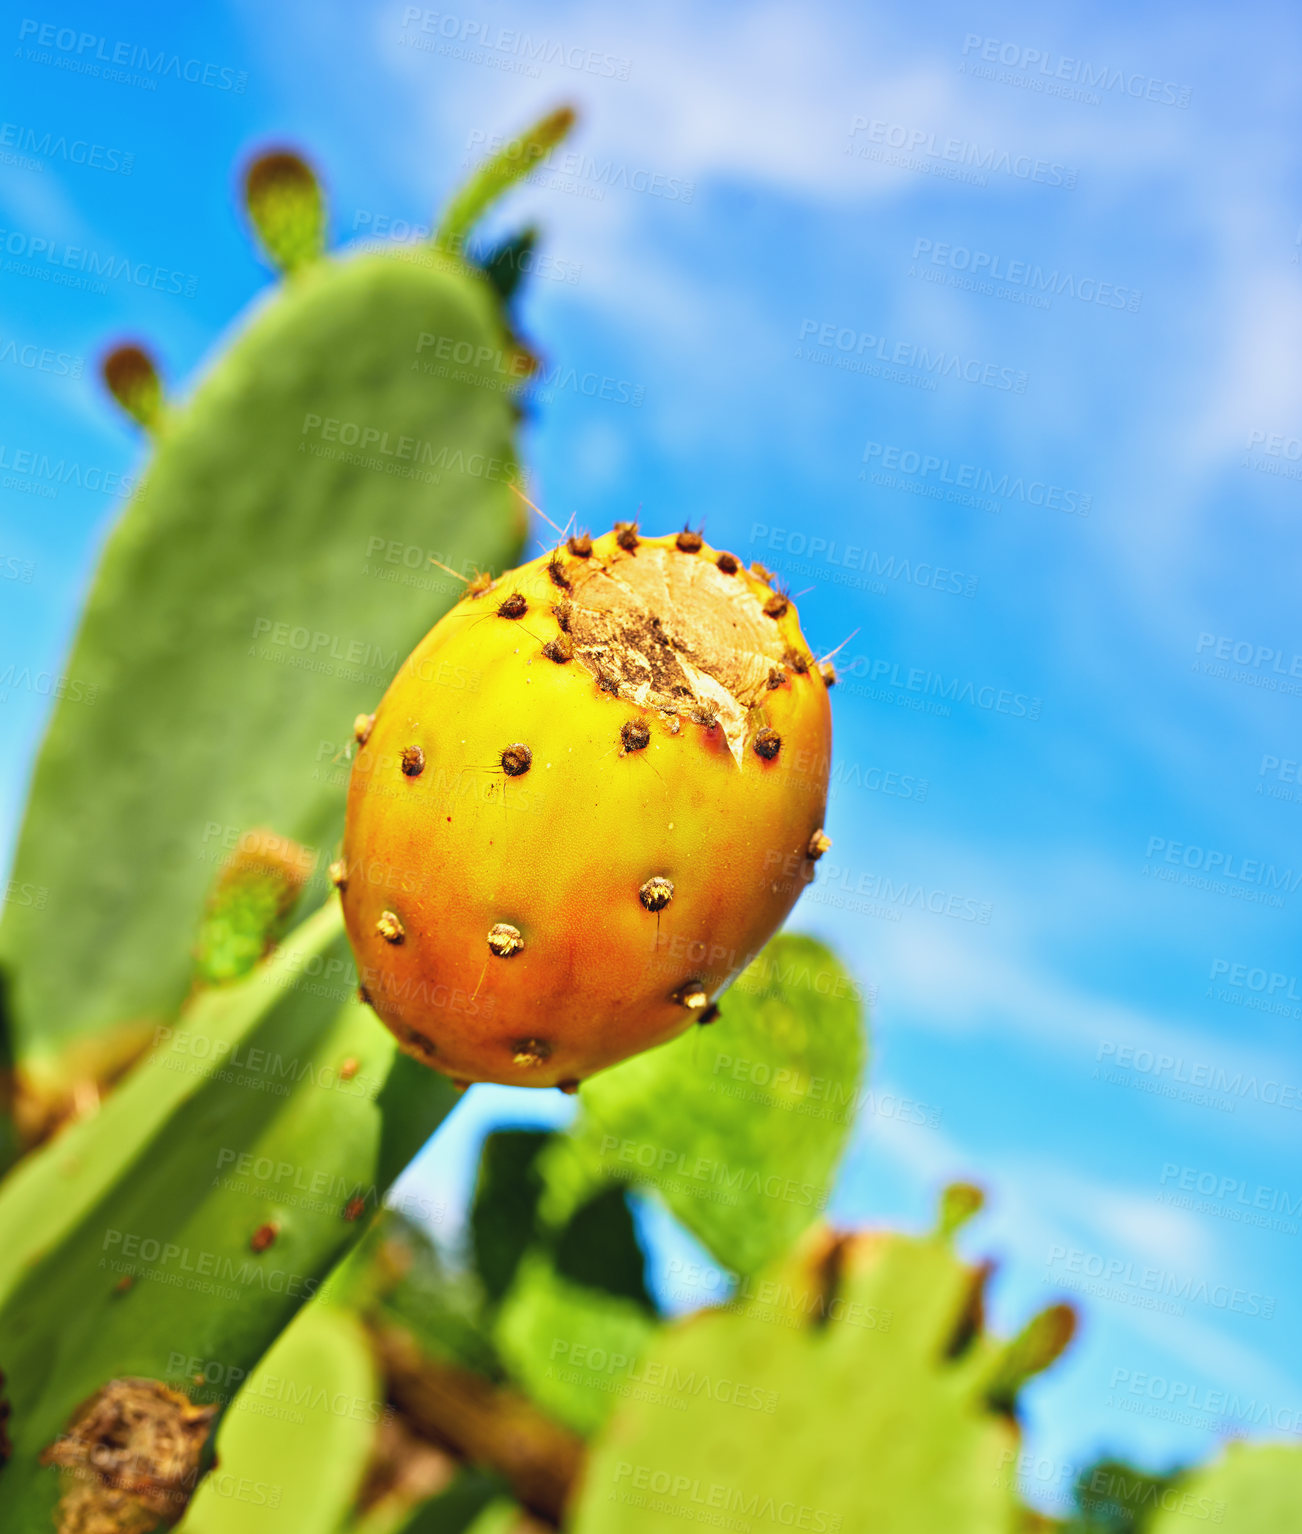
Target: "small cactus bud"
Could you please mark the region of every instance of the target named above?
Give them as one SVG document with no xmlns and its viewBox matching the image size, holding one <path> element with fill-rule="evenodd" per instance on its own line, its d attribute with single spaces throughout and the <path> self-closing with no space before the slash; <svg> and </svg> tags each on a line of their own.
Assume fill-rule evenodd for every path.
<svg viewBox="0 0 1302 1534">
<path fill-rule="evenodd" d="M 333 861 L 329 866 L 328 875 L 333 887 L 341 891 L 346 888 L 347 880 L 346 864 L 343 859 Z"/>
<path fill-rule="evenodd" d="M 776 620 L 784 616 L 789 607 L 789 602 L 786 596 L 779 592 L 776 592 L 768 598 L 764 604 L 763 610 L 766 615 Z"/>
<path fill-rule="evenodd" d="M 676 536 L 676 546 L 679 551 L 686 553 L 694 553 L 699 552 L 703 544 L 703 540 L 701 534 L 690 529 L 685 529 Z"/>
<path fill-rule="evenodd" d="M 405 937 L 405 928 L 396 914 L 388 910 L 384 910 L 376 921 L 375 928 L 376 934 L 390 944 L 401 944 Z"/>
<path fill-rule="evenodd" d="M 734 555 L 726 551 L 720 553 L 716 560 L 717 567 L 724 573 L 730 575 L 736 574 L 740 568 L 739 562 Z"/>
<path fill-rule="evenodd" d="M 325 247 L 325 209 L 322 191 L 312 170 L 302 158 L 292 152 L 278 151 L 263 155 L 252 163 L 246 175 L 245 192 L 248 213 L 273 264 L 290 275 L 321 257 Z"/>
<path fill-rule="evenodd" d="M 518 619 L 524 616 L 528 610 L 528 604 L 526 598 L 521 594 L 517 592 L 506 597 L 497 609 L 498 615 L 508 619 Z"/>
<path fill-rule="evenodd" d="M 161 421 L 163 410 L 163 391 L 154 361 L 142 348 L 133 344 L 115 348 L 103 361 L 102 370 L 105 383 L 111 394 L 127 414 L 146 430 L 153 431 Z"/>
<path fill-rule="evenodd" d="M 547 564 L 547 573 L 553 584 L 562 589 L 567 591 L 571 589 L 572 584 L 566 572 L 558 550 L 554 550 Z"/>
<path fill-rule="evenodd" d="M 592 541 L 589 535 L 585 533 L 579 533 L 569 537 L 566 546 L 571 555 L 587 560 L 592 554 Z"/>
<path fill-rule="evenodd" d="M 830 689 L 837 684 L 837 673 L 833 664 L 829 661 L 822 661 L 818 668 L 826 687 Z"/>
<path fill-rule="evenodd" d="M 353 726 L 354 738 L 359 747 L 363 746 L 367 743 L 374 725 L 375 717 L 373 713 L 369 714 L 359 713 L 355 718 Z"/>
<path fill-rule="evenodd" d="M 807 856 L 814 861 L 818 860 L 832 847 L 832 841 L 820 827 L 811 836 L 807 848 Z"/>
<path fill-rule="evenodd" d="M 403 748 L 400 759 L 402 773 L 409 777 L 417 777 L 423 772 L 425 765 L 425 757 L 422 747 L 412 745 Z"/>
<path fill-rule="evenodd" d="M 487 941 L 491 952 L 501 958 L 513 957 L 522 951 L 525 945 L 524 939 L 518 928 L 508 923 L 497 923 L 489 931 Z"/>
<path fill-rule="evenodd" d="M 638 524 L 634 522 L 617 522 L 614 528 L 617 545 L 627 552 L 634 552 L 639 545 Z"/>
</svg>

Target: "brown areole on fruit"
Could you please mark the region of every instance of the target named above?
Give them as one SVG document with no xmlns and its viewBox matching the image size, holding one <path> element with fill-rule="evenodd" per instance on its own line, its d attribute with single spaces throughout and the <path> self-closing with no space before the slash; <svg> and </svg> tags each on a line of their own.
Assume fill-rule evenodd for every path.
<svg viewBox="0 0 1302 1534">
<path fill-rule="evenodd" d="M 792 600 L 691 530 L 657 539 L 623 523 L 601 538 L 577 537 L 487 587 L 471 588 L 406 660 L 365 730 L 359 728 L 338 885 L 366 999 L 410 1054 L 457 1080 L 572 1088 L 575 1082 L 717 1015 L 714 1001 L 778 928 L 829 842 L 822 831 L 832 742 L 828 679 L 808 648 Z"/>
</svg>

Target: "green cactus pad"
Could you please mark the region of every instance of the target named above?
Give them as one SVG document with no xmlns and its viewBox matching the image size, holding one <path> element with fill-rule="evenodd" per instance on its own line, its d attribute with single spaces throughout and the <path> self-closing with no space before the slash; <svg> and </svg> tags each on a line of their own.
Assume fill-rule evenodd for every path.
<svg viewBox="0 0 1302 1534">
<path fill-rule="evenodd" d="M 607 1179 L 641 1183 L 653 1188 L 679 1220 L 730 1270 L 751 1273 L 786 1251 L 822 1210 L 856 1113 L 867 1048 L 855 983 L 827 948 L 810 938 L 782 934 L 721 999 L 719 1020 L 596 1076 L 581 1089 L 582 1114 L 571 1135 L 559 1138 L 543 1159 L 548 1189 L 541 1208 L 546 1221 L 558 1226 Z"/>
<path fill-rule="evenodd" d="M 40 907 L 9 906 L 0 930 L 0 966 L 9 972 L 14 1056 L 23 1086 L 39 1098 L 58 1097 L 85 1075 L 86 1040 L 121 1032 L 124 1054 L 183 1000 L 205 894 L 233 838 L 259 824 L 318 850 L 323 870 L 340 831 L 353 718 L 376 704 L 401 659 L 463 589 L 432 560 L 467 574 L 515 562 L 523 533 L 513 441 L 518 412 L 512 329 L 495 283 L 456 253 L 425 248 L 303 261 L 304 182 L 282 177 L 263 186 L 262 225 L 293 245 L 295 277 L 258 306 L 186 402 L 169 407 L 152 462 L 107 544 L 65 672 L 80 683 L 55 708 L 34 777 L 12 877 L 46 892 Z M 155 368 L 140 348 L 126 348 L 109 369 L 111 387 L 136 419 L 156 426 L 162 410 Z M 511 179 L 494 161 L 452 205 L 460 229 Z M 474 688 L 476 677 L 466 674 L 433 679 L 448 688 Z"/>
<path fill-rule="evenodd" d="M 1160 1509 L 1144 1527 L 1152 1534 L 1179 1534 L 1209 1521 L 1222 1534 L 1293 1534 L 1302 1519 L 1302 1451 L 1296 1445 L 1230 1443 L 1217 1463 L 1179 1479 L 1156 1499 Z M 1102 1484 L 1085 1495 L 1105 1498 L 1107 1490 Z"/>
<path fill-rule="evenodd" d="M 756 1528 L 791 1527 L 844 1534 L 1011 1534 L 1017 1526 L 1015 1421 L 987 1405 L 988 1382 L 1001 1368 L 1001 1348 L 972 1323 L 973 1299 L 982 1275 L 957 1259 L 945 1239 L 873 1235 L 837 1240 L 821 1229 L 810 1232 L 792 1258 L 745 1285 L 727 1308 L 689 1318 L 664 1332 L 642 1361 L 646 1392 L 622 1403 L 592 1451 L 573 1525 L 574 1534 L 651 1534 L 680 1519 Z"/>
<path fill-rule="evenodd" d="M 199 1405 L 223 1399 L 206 1385 L 208 1369 L 250 1371 L 343 1253 L 356 1242 L 388 1185 L 448 1112 L 456 1094 L 397 1049 L 367 1009 L 348 999 L 352 978 L 333 901 L 242 983 L 200 992 L 180 1026 L 169 1032 L 93 1118 L 80 1122 L 22 1164 L 0 1189 L 0 1225 L 8 1234 L 0 1253 L 0 1356 L 4 1357 L 14 1456 L 0 1480 L 0 1527 L 45 1527 L 59 1489 L 58 1474 L 38 1462 L 80 1405 L 108 1382 L 129 1377 L 161 1381 Z M 203 1385 L 193 1384 L 190 1359 L 199 1359 Z"/>
</svg>

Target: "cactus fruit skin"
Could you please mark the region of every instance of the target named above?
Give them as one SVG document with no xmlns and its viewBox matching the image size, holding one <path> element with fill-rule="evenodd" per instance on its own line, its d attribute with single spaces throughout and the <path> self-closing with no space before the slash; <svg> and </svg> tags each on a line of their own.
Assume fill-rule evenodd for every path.
<svg viewBox="0 0 1302 1534">
<path fill-rule="evenodd" d="M 628 523 L 593 541 L 582 535 L 493 582 L 477 580 L 404 662 L 362 738 L 352 768 L 342 863 L 344 914 L 367 999 L 409 1053 L 457 1080 L 564 1087 L 712 1018 L 712 1000 L 741 972 L 785 918 L 821 853 L 832 732 L 828 690 L 788 598 L 692 533 L 644 538 Z"/>
</svg>

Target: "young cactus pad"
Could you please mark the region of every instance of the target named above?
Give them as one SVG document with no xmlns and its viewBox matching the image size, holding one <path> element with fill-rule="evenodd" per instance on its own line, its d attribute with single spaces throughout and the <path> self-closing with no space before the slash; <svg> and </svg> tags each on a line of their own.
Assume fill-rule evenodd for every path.
<svg viewBox="0 0 1302 1534">
<path fill-rule="evenodd" d="M 829 843 L 823 832 L 831 738 L 828 680 L 812 656 L 789 598 L 693 533 L 643 538 L 628 524 L 593 541 L 584 534 L 493 582 L 478 580 L 405 661 L 374 716 L 359 718 L 342 859 L 335 871 L 366 997 L 407 1051 L 457 1080 L 566 1087 L 712 1017 L 714 999 L 751 960 L 784 919 Z"/>
</svg>

